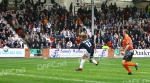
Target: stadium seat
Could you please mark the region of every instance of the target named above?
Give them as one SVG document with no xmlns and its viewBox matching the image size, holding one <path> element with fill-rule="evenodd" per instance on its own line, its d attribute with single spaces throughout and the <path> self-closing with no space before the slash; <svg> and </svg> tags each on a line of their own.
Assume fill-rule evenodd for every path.
<svg viewBox="0 0 150 83">
<path fill-rule="evenodd" d="M 18 35 L 21 36 L 22 36 L 22 30 L 18 30 Z"/>
</svg>

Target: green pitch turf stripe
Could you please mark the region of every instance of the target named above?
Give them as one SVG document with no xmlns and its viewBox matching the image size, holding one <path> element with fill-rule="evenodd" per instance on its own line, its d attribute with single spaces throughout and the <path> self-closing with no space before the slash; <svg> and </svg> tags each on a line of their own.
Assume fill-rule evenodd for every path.
<svg viewBox="0 0 150 83">
<path fill-rule="evenodd" d="M 11 74 L 9 75 L 19 76 L 28 77 L 41 78 L 45 78 L 49 79 L 60 80 L 69 81 L 80 82 L 93 83 L 109 83 L 107 82 L 102 82 L 89 80 L 84 80 L 74 79 L 70 79 L 57 77 L 49 77 L 43 76 L 31 75 L 27 74 L 29 75 L 25 74 Z"/>
</svg>

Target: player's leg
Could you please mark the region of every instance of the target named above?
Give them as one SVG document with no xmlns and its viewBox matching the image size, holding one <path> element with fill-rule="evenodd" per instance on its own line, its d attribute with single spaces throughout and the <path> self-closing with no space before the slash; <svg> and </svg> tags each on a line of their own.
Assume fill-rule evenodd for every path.
<svg viewBox="0 0 150 83">
<path fill-rule="evenodd" d="M 134 51 L 127 51 L 122 61 L 122 64 L 126 70 L 127 70 L 129 75 L 132 75 L 132 71 L 130 70 L 129 66 L 135 66 L 136 70 L 138 69 L 138 64 L 136 63 L 129 62 L 132 60 L 133 52 Z"/>
<path fill-rule="evenodd" d="M 87 54 L 84 54 L 82 57 L 82 59 L 80 63 L 80 67 L 77 69 L 75 70 L 78 71 L 82 71 L 85 61 L 85 60 L 87 56 Z"/>
<path fill-rule="evenodd" d="M 128 67 L 130 66 L 125 65 L 126 61 L 127 60 L 122 60 L 122 64 L 126 70 L 127 70 L 129 75 L 133 73 L 132 72 L 130 68 Z"/>
<path fill-rule="evenodd" d="M 82 57 L 81 64 L 80 62 L 80 67 L 78 67 L 82 69 L 85 62 L 86 56 L 86 55 L 85 53 Z"/>
<path fill-rule="evenodd" d="M 95 53 L 90 53 L 87 55 L 89 62 L 93 63 L 97 66 L 99 62 L 95 60 L 93 54 Z"/>
<path fill-rule="evenodd" d="M 129 62 L 132 60 L 134 52 L 133 54 L 133 51 L 129 51 L 127 54 L 128 58 L 125 64 L 126 65 L 130 66 L 134 66 L 136 69 L 137 71 L 138 69 L 138 63 Z"/>
</svg>

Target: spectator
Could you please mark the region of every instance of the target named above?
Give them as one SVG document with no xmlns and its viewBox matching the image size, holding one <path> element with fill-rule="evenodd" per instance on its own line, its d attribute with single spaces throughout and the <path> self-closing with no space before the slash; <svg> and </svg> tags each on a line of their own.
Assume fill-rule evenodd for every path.
<svg viewBox="0 0 150 83">
<path fill-rule="evenodd" d="M 20 4 L 20 10 L 24 10 L 25 6 L 23 2 Z"/>
<path fill-rule="evenodd" d="M 59 30 L 57 25 L 56 22 L 52 28 L 54 31 L 56 35 L 56 32 L 60 31 Z"/>
<path fill-rule="evenodd" d="M 101 6 L 101 10 L 104 11 L 106 6 L 105 7 L 105 2 L 103 2 Z"/>
<path fill-rule="evenodd" d="M 102 44 L 103 39 L 101 35 L 99 33 L 96 38 L 96 45 L 97 43 L 99 47 L 101 43 Z"/>
<path fill-rule="evenodd" d="M 59 41 L 56 47 L 57 49 L 61 49 L 60 41 Z"/>
<path fill-rule="evenodd" d="M 47 42 L 45 48 L 49 49 L 50 47 L 50 46 Z"/>
<path fill-rule="evenodd" d="M 66 45 L 66 48 L 71 48 L 72 46 L 72 42 L 69 40 Z"/>
<path fill-rule="evenodd" d="M 69 12 L 72 13 L 73 5 L 72 1 L 69 8 Z"/>
<path fill-rule="evenodd" d="M 61 48 L 64 48 L 62 49 L 66 48 L 66 41 L 64 37 L 60 42 Z"/>
<path fill-rule="evenodd" d="M 112 15 L 110 11 L 108 11 L 108 13 L 106 15 L 107 19 L 110 19 Z"/>
</svg>

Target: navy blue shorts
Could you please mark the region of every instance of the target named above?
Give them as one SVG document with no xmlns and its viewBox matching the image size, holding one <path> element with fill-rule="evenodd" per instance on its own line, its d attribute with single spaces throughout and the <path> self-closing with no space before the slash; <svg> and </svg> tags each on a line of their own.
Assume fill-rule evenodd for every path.
<svg viewBox="0 0 150 83">
<path fill-rule="evenodd" d="M 134 54 L 134 51 L 132 50 L 128 50 L 130 51 L 126 51 L 125 56 L 124 55 L 123 60 L 130 61 L 131 61 Z"/>
</svg>

